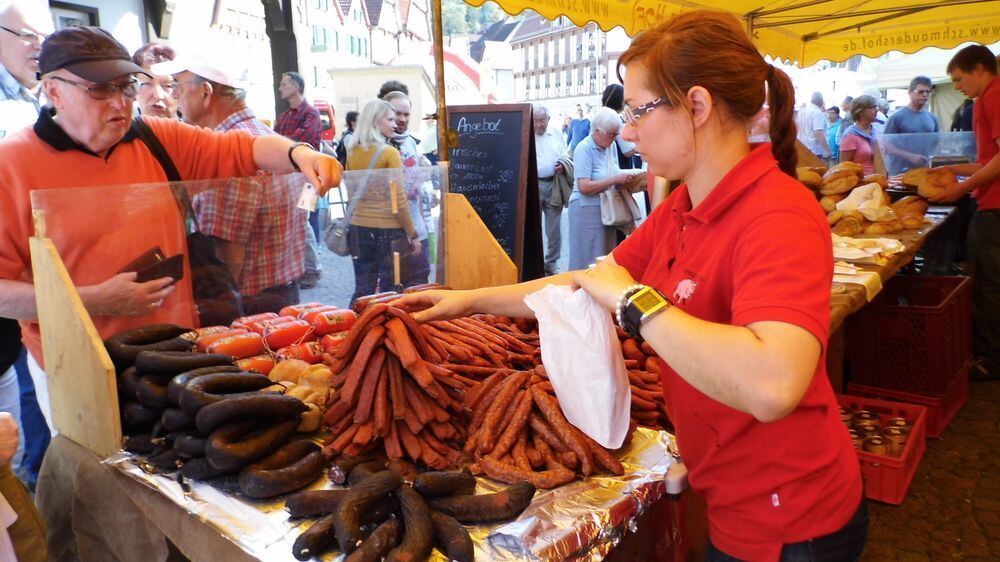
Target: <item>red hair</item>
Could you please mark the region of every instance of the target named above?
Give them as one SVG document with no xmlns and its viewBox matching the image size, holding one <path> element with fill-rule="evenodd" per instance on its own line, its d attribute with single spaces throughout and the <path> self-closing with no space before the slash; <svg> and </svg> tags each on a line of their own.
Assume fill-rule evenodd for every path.
<svg viewBox="0 0 1000 562">
<path fill-rule="evenodd" d="M 737 19 L 729 13 L 710 11 L 691 11 L 675 16 L 661 25 L 638 35 L 618 61 L 619 78 L 623 67 L 637 62 L 648 71 L 648 88 L 665 97 L 673 107 L 689 108 L 686 92 L 695 85 L 703 87 L 746 126 L 760 111 L 767 97 L 770 114 L 769 134 L 772 144 L 772 152 L 781 170 L 794 177 L 797 160 L 795 148 L 794 91 L 791 81 L 784 72 L 766 63 Z"/>
</svg>

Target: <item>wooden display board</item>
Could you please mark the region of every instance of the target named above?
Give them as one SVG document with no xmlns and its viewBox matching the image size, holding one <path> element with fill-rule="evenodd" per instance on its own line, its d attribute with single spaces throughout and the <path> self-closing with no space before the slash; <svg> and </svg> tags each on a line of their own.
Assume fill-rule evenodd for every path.
<svg viewBox="0 0 1000 562">
<path fill-rule="evenodd" d="M 113 455 L 121 449 L 122 432 L 120 419 L 114 366 L 92 321 L 52 241 L 39 235 L 29 240 L 44 360 L 44 368 L 47 375 L 53 424 L 61 434 L 102 457 Z M 36 233 L 44 236 L 44 228 L 39 228 L 40 218 L 36 216 Z"/>
<path fill-rule="evenodd" d="M 518 282 L 518 269 L 464 195 L 452 193 L 444 194 L 443 207 L 445 229 L 443 238 L 444 266 L 444 284 L 456 289 L 472 289 L 482 287 L 512 284 Z"/>
<path fill-rule="evenodd" d="M 448 106 L 449 162 L 449 193 L 463 194 L 519 271 L 519 280 L 535 279 L 544 275 L 540 206 L 532 122 L 531 104 L 502 105 Z"/>
</svg>

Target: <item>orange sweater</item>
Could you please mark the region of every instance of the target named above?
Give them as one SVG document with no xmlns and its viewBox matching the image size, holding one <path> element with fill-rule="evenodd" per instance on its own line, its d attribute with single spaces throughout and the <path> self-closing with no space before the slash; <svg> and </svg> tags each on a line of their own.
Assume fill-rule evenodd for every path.
<svg viewBox="0 0 1000 562">
<path fill-rule="evenodd" d="M 29 237 L 33 235 L 31 198 L 46 212 L 47 235 L 53 240 L 75 285 L 81 286 L 104 282 L 132 260 L 157 245 L 169 256 L 186 251 L 186 239 L 177 205 L 165 183 L 158 186 L 130 187 L 126 184 L 166 182 L 165 173 L 143 142 L 129 132 L 105 159 L 79 148 L 44 112 L 34 128 L 27 128 L 0 141 L 0 278 L 32 283 Z M 218 133 L 165 119 L 145 118 L 185 180 L 190 180 L 253 175 L 257 170 L 252 154 L 253 138 L 242 132 Z M 127 317 L 94 317 L 94 322 L 102 338 L 126 329 L 165 321 L 195 327 L 197 320 L 191 292 L 190 271 L 186 263 L 184 276 L 175 290 L 153 314 Z M 21 321 L 24 343 L 37 360 L 43 360 L 38 323 Z M 64 189 L 75 188 L 74 194 L 32 190 Z"/>
</svg>

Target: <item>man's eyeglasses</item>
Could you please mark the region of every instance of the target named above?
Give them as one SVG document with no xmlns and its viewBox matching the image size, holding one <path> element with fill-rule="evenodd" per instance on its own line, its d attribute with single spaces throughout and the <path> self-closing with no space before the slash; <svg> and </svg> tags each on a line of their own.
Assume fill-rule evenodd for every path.
<svg viewBox="0 0 1000 562">
<path fill-rule="evenodd" d="M 657 98 L 634 108 L 625 105 L 621 114 L 628 125 L 635 126 L 639 119 L 658 107 L 669 104 L 668 98 Z"/>
<path fill-rule="evenodd" d="M 133 79 L 123 83 L 105 83 L 92 85 L 88 85 L 56 76 L 52 76 L 53 79 L 84 89 L 93 100 L 106 100 L 112 98 L 119 90 L 125 98 L 132 99 L 136 97 L 139 89 L 139 85 L 137 80 Z"/>
<path fill-rule="evenodd" d="M 919 90 L 914 90 L 914 93 L 918 94 L 929 95 L 930 95 L 934 92 L 930 89 L 917 89 Z"/>
<path fill-rule="evenodd" d="M 18 37 L 27 44 L 33 41 L 43 42 L 47 35 L 24 29 L 19 31 L 3 26 L 0 26 L 0 29 L 4 30 Z"/>
</svg>

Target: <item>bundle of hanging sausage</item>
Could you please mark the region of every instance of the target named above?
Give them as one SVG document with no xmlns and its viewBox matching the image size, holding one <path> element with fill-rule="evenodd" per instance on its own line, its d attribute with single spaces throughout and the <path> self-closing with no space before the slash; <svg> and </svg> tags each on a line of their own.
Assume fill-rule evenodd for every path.
<svg viewBox="0 0 1000 562">
<path fill-rule="evenodd" d="M 580 475 L 590 475 L 602 470 L 617 475 L 624 474 L 623 466 L 611 453 L 571 424 L 564 416 L 551 384 L 545 376 L 544 368 L 539 367 L 531 371 L 502 371 L 490 376 L 466 395 L 466 409 L 472 412 L 469 436 L 462 451 L 473 457 L 472 471 L 508 483 L 528 481 L 539 488 L 549 489 L 568 483 Z"/>
<path fill-rule="evenodd" d="M 434 468 L 444 468 L 459 463 L 463 423 L 456 418 L 462 411 L 462 394 L 476 382 L 440 366 L 449 353 L 428 336 L 406 311 L 377 302 L 364 310 L 340 347 L 324 359 L 334 372 L 331 387 L 336 392 L 324 416 L 324 423 L 331 431 L 331 437 L 324 450 L 330 459 L 340 454 L 355 456 L 381 448 L 389 458 L 408 458 Z"/>
<path fill-rule="evenodd" d="M 384 462 L 365 458 L 341 460 L 334 465 L 337 474 L 349 476 L 333 481 L 338 484 L 350 484 L 348 489 L 318 490 L 301 492 L 288 498 L 285 507 L 291 518 L 320 517 L 294 541 L 293 554 L 299 561 L 317 557 L 338 547 L 346 554 L 345 561 L 414 560 L 426 560 L 435 546 L 450 560 L 470 562 L 474 559 L 474 546 L 468 531 L 463 524 L 490 523 L 516 518 L 530 503 L 536 489 L 528 482 L 519 482 L 502 491 L 490 494 L 474 495 L 476 480 L 469 472 L 428 472 L 412 475 L 401 474 Z"/>
</svg>

